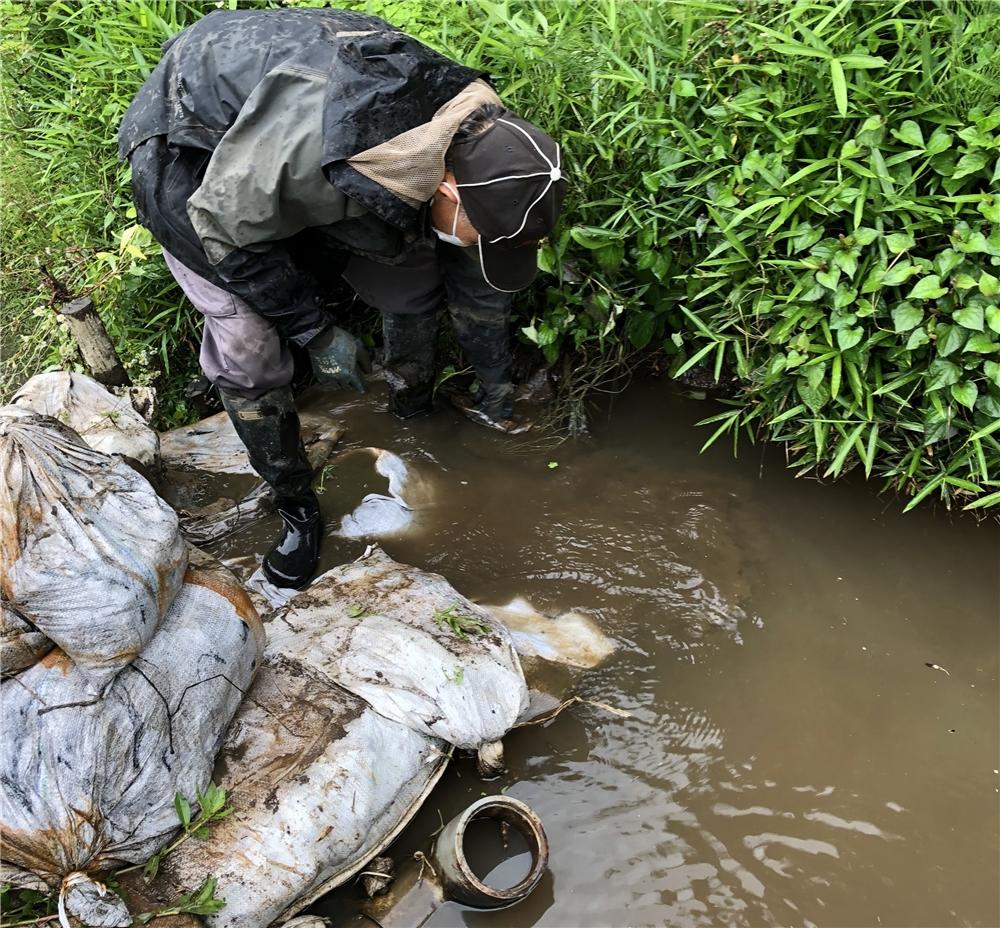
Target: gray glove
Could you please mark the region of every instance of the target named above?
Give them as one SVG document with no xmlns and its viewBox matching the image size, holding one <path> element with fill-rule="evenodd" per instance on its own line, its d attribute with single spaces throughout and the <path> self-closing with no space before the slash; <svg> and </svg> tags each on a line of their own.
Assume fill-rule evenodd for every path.
<svg viewBox="0 0 1000 928">
<path fill-rule="evenodd" d="M 364 350 L 357 338 L 339 327 L 333 326 L 308 344 L 307 348 L 314 373 L 318 382 L 340 389 L 352 389 L 363 394 L 366 390 L 362 377 L 361 362 Z"/>
</svg>

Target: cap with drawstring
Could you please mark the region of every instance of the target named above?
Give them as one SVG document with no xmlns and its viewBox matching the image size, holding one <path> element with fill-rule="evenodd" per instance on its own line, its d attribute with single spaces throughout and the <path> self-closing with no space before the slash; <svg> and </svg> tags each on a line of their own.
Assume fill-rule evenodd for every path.
<svg viewBox="0 0 1000 928">
<path fill-rule="evenodd" d="M 537 274 L 537 250 L 539 243 L 553 228 L 558 218 L 566 190 L 558 144 L 544 132 L 509 111 L 505 112 L 483 133 L 454 144 L 452 150 L 454 172 L 462 203 L 471 223 L 479 233 L 478 249 L 481 268 L 485 279 L 496 291 L 513 292 L 527 287 Z"/>
</svg>

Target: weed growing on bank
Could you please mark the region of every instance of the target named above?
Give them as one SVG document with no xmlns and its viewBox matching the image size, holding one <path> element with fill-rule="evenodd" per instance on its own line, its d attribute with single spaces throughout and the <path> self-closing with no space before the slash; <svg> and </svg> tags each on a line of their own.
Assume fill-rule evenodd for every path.
<svg viewBox="0 0 1000 928">
<path fill-rule="evenodd" d="M 862 3 L 857 0 L 755 2 L 592 0 L 357 0 L 346 5 L 376 13 L 448 54 L 491 72 L 505 101 L 560 138 L 572 187 L 561 231 L 541 251 L 546 274 L 520 302 L 519 334 L 563 374 L 561 391 L 578 425 L 581 400 L 566 374 L 600 372 L 641 350 L 676 374 L 738 380 L 724 411 L 707 417 L 707 443 L 743 437 L 781 442 L 799 472 L 834 478 L 856 467 L 912 498 L 982 508 L 1000 504 L 1000 200 L 1000 113 L 994 98 L 1000 71 L 1000 10 L 988 0 Z M 50 311 L 40 263 L 75 295 L 91 287 L 133 378 L 158 384 L 167 422 L 189 415 L 179 390 L 193 369 L 198 338 L 196 316 L 180 298 L 148 235 L 133 228 L 125 169 L 115 161 L 114 133 L 132 95 L 157 59 L 160 41 L 219 4 L 168 0 L 56 3 L 4 5 L 3 67 L 7 220 L 3 230 L 5 300 L 12 310 L 4 342 L 10 384 L 40 366 L 72 363 L 72 350 Z"/>
</svg>

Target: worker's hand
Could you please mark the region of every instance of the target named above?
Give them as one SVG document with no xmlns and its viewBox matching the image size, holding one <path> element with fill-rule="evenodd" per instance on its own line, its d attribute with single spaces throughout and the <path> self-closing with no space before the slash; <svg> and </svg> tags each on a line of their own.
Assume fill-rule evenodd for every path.
<svg viewBox="0 0 1000 928">
<path fill-rule="evenodd" d="M 366 390 L 362 377 L 361 364 L 363 348 L 357 338 L 339 327 L 334 326 L 309 343 L 308 350 L 313 370 L 318 382 L 341 389 L 352 389 L 362 393 Z"/>
</svg>

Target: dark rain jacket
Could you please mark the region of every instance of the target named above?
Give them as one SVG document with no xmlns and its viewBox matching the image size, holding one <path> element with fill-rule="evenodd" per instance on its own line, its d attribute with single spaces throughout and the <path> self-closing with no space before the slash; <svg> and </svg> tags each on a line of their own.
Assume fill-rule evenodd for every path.
<svg viewBox="0 0 1000 928">
<path fill-rule="evenodd" d="M 348 159 L 429 121 L 442 106 L 483 74 L 442 56 L 375 17 L 347 10 L 215 11 L 166 42 L 162 58 L 127 111 L 119 133 L 119 155 L 130 160 L 138 219 L 179 262 L 246 302 L 290 340 L 303 345 L 330 324 L 322 310 L 317 279 L 305 270 L 300 254 L 308 248 L 362 254 L 392 263 L 424 234 L 425 210 L 373 181 L 348 164 Z"/>
</svg>

